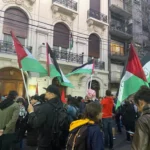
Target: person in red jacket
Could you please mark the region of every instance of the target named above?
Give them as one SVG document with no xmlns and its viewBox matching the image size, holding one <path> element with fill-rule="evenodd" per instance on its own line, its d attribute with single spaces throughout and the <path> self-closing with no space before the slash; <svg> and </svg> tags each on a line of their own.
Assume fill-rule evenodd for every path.
<svg viewBox="0 0 150 150">
<path fill-rule="evenodd" d="M 112 91 L 108 90 L 106 92 L 106 97 L 102 99 L 101 103 L 102 107 L 102 111 L 103 115 L 102 117 L 103 127 L 104 135 L 105 143 L 105 147 L 108 148 L 109 146 L 109 149 L 113 150 L 113 141 L 112 126 L 112 121 L 113 109 L 114 103 L 112 95 L 111 97 L 111 92 Z"/>
</svg>

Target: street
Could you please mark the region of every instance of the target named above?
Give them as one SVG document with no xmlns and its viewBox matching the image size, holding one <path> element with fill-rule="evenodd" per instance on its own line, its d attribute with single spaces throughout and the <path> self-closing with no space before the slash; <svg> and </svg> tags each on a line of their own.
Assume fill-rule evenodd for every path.
<svg viewBox="0 0 150 150">
<path fill-rule="evenodd" d="M 116 136 L 116 140 L 114 140 L 114 150 L 130 150 L 131 146 L 131 143 L 126 141 L 126 136 L 124 131 L 122 134 L 117 134 Z M 26 145 L 24 145 L 24 149 L 22 150 L 27 150 L 26 147 Z M 26 142 L 24 144 L 27 142 L 23 141 Z"/>
<path fill-rule="evenodd" d="M 126 141 L 126 136 L 124 131 L 122 134 L 120 134 L 116 135 L 116 140 L 114 140 L 114 150 L 130 150 L 131 146 L 131 143 Z"/>
</svg>

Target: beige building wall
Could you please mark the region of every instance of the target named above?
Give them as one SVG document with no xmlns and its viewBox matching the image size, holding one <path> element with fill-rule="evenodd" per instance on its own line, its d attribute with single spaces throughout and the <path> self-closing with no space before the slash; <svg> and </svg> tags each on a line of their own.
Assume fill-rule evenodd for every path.
<svg viewBox="0 0 150 150">
<path fill-rule="evenodd" d="M 108 24 L 103 21 L 100 21 L 96 19 L 87 17 L 87 12 L 90 6 L 88 5 L 90 4 L 89 0 L 78 0 L 77 9 L 79 10 L 75 11 L 55 2 L 54 4 L 51 0 L 1 0 L 0 3 L 0 40 L 4 39 L 3 29 L 4 13 L 8 8 L 13 7 L 19 8 L 24 11 L 27 15 L 29 19 L 29 28 L 28 37 L 25 43 L 29 46 L 32 46 L 32 52 L 34 56 L 42 63 L 45 68 L 46 66 L 46 60 L 45 58 L 46 52 L 44 43 L 48 42 L 52 48 L 53 46 L 53 33 L 54 25 L 59 22 L 64 22 L 69 28 L 69 29 L 73 31 L 74 41 L 74 46 L 71 52 L 80 54 L 84 51 L 84 63 L 87 62 L 88 54 L 88 38 L 91 33 L 96 33 L 101 39 L 99 60 L 105 62 L 105 70 L 100 70 L 96 69 L 92 79 L 98 81 L 100 85 L 100 89 L 99 94 L 100 96 L 104 96 L 106 88 L 108 89 L 108 32 Z M 74 96 L 85 96 L 88 86 L 90 79 L 90 75 L 86 75 L 82 74 L 83 75 L 74 75 L 69 78 L 72 83 L 75 87 L 75 89 L 67 88 L 67 94 L 70 94 Z M 43 87 L 47 87 L 51 82 L 52 79 L 49 79 L 49 77 L 40 78 L 33 74 L 29 74 L 31 75 L 27 75 L 28 79 L 28 87 L 29 95 L 33 95 L 36 91 L 34 89 L 30 89 L 30 85 L 36 85 L 38 82 L 39 88 L 39 93 L 41 94 L 44 92 Z M 2 55 L 0 52 L 0 68 L 8 67 L 13 67 L 18 68 L 17 57 L 13 55 L 3 53 Z M 65 74 L 69 73 L 73 68 L 79 66 L 80 64 L 62 61 L 60 60 L 57 62 L 61 65 L 62 70 Z M 108 0 L 101 0 L 101 13 L 102 13 L 108 16 Z"/>
</svg>

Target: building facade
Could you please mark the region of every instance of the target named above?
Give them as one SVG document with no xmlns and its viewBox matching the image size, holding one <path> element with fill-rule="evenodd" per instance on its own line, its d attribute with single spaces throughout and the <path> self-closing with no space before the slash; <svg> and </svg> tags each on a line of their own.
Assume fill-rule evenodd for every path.
<svg viewBox="0 0 150 150">
<path fill-rule="evenodd" d="M 150 12 L 150 1 L 148 0 L 109 0 L 109 25 L 110 23 L 109 30 L 109 69 L 110 73 L 109 76 L 110 86 L 114 94 L 117 92 L 121 78 L 124 65 L 125 65 L 126 60 L 129 49 L 129 45 L 132 41 L 136 49 L 140 59 L 141 59 L 149 52 L 150 46 Z"/>
<path fill-rule="evenodd" d="M 54 52 L 62 71 L 66 74 L 70 72 L 75 67 L 79 66 L 84 63 L 93 58 L 95 58 L 95 71 L 92 82 L 92 88 L 96 90 L 97 97 L 105 95 L 105 90 L 108 89 L 108 14 L 108 1 L 100 0 L 85 0 L 87 1 L 79 0 L 74 1 L 72 0 L 23 0 L 2 0 L 0 3 L 0 19 L 1 21 L 0 32 L 0 90 L 1 94 L 8 94 L 9 90 L 17 90 L 20 95 L 24 95 L 24 86 L 18 65 L 15 51 L 10 34 L 11 29 L 14 32 L 22 44 L 29 49 L 33 56 L 39 60 L 46 69 L 46 42 L 48 42 Z M 66 88 L 58 84 L 57 78 L 51 79 L 47 77 L 40 78 L 34 73 L 25 72 L 26 82 L 28 87 L 28 91 L 30 96 L 35 94 L 36 85 L 38 84 L 39 95 L 45 92 L 42 87 L 47 87 L 50 83 L 57 85 L 61 92 L 62 88 L 66 89 L 66 94 L 70 94 L 74 96 L 85 96 L 86 91 L 89 87 L 91 79 L 90 75 L 83 74 L 71 76 L 69 79 L 71 81 L 75 88 Z M 73 47 L 69 47 L 73 39 Z"/>
<path fill-rule="evenodd" d="M 133 3 L 133 21 L 134 28 L 133 29 L 133 38 L 138 54 L 141 60 L 149 51 L 150 53 L 150 0 L 144 0 L 138 1 L 140 0 L 134 0 Z"/>
<path fill-rule="evenodd" d="M 113 93 L 114 94 L 117 92 L 119 85 L 121 77 L 121 76 L 127 55 L 128 51 L 129 45 L 132 39 L 132 1 L 126 0 L 109 0 L 109 25 L 110 23 L 109 30 L 109 68 L 110 72 L 109 76 L 110 82 L 110 86 Z"/>
</svg>

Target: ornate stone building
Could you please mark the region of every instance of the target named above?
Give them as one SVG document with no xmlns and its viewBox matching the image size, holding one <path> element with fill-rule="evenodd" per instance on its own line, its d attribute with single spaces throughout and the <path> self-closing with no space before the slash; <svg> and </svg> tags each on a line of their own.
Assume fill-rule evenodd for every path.
<svg viewBox="0 0 150 150">
<path fill-rule="evenodd" d="M 94 74 L 92 84 L 92 88 L 96 90 L 98 96 L 105 96 L 105 90 L 108 89 L 108 1 L 102 0 L 49 0 L 1 0 L 0 3 L 0 42 L 0 93 L 4 94 L 8 94 L 9 90 L 17 90 L 20 95 L 24 95 L 24 88 L 17 62 L 17 58 L 10 34 L 10 30 L 13 30 L 21 43 L 31 51 L 34 57 L 36 57 L 46 68 L 46 42 L 48 42 L 54 52 L 62 70 L 65 74 L 69 73 L 73 68 L 85 63 L 94 56 L 96 61 Z M 47 87 L 50 83 L 58 85 L 61 90 L 66 87 L 61 87 L 55 78 L 51 79 L 48 77 L 39 78 L 33 73 L 25 72 L 26 80 L 28 86 L 29 96 L 35 94 L 35 89 L 38 82 L 39 95 L 45 92 L 42 87 Z M 90 75 L 81 74 L 72 76 L 69 79 L 75 87 L 74 89 L 66 88 L 66 94 L 70 94 L 74 96 L 85 96 L 86 90 L 88 89 L 90 81 Z M 73 47 L 70 51 L 70 40 L 71 42 L 70 34 L 73 38 Z"/>
</svg>

